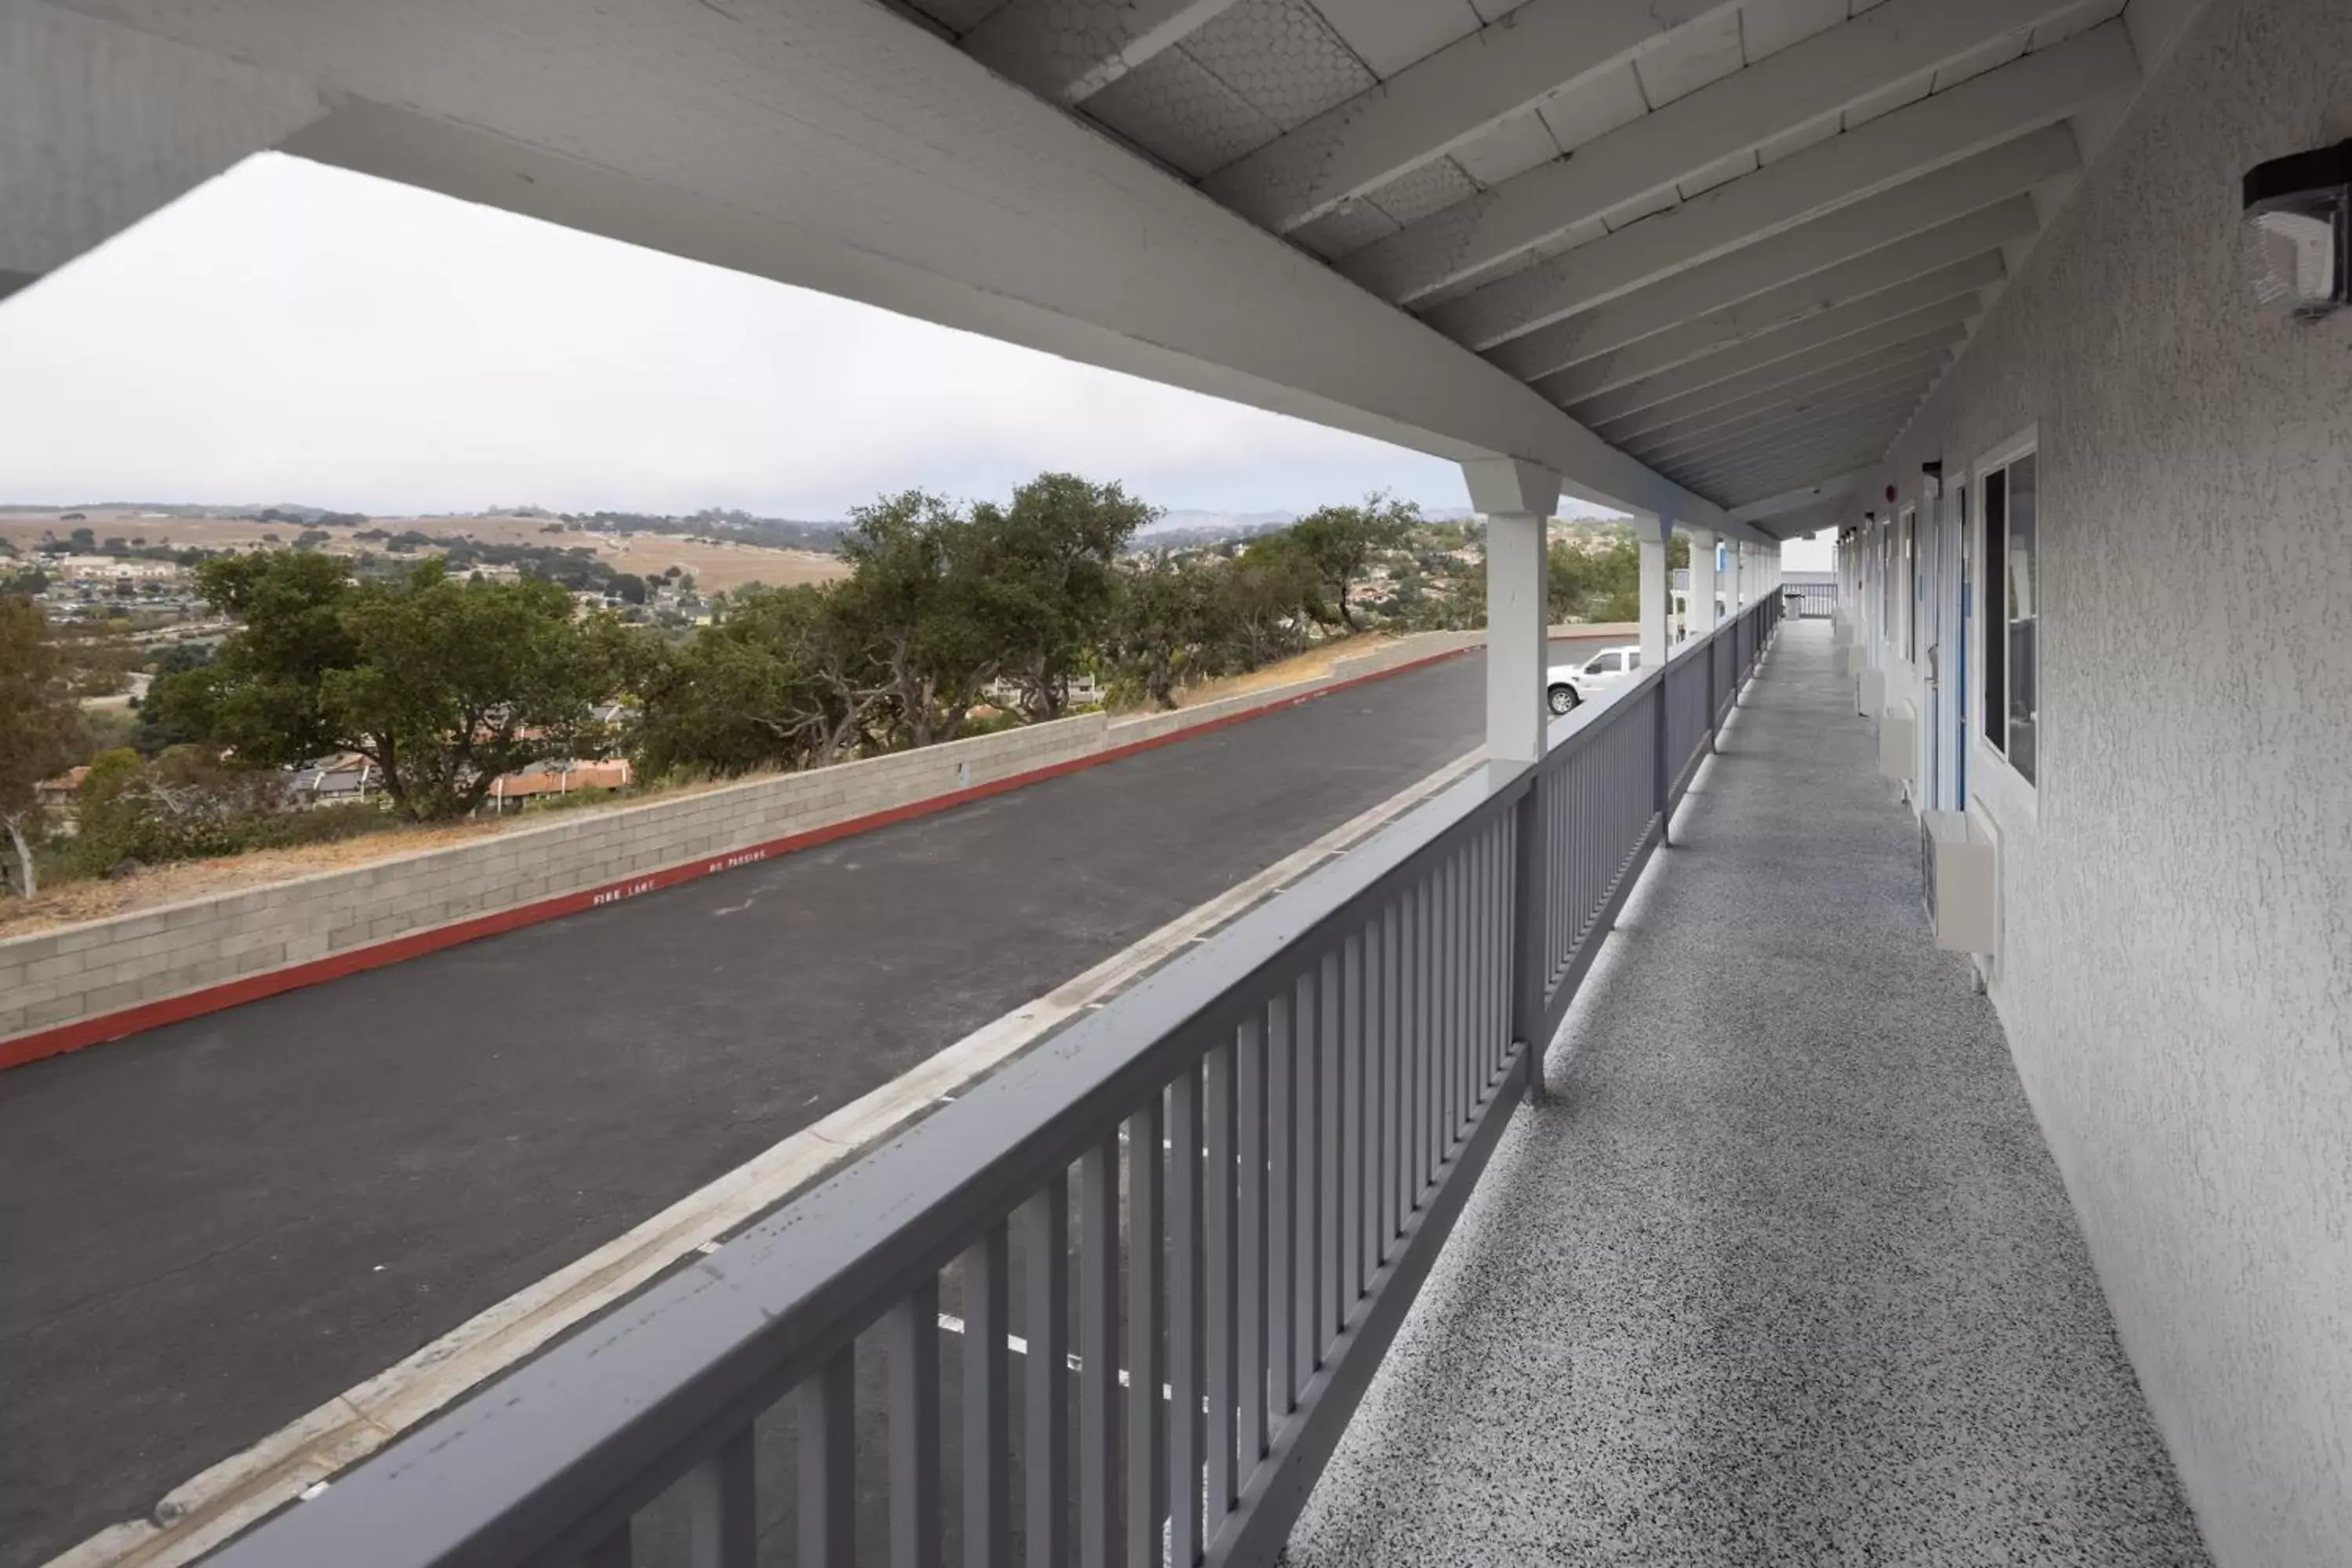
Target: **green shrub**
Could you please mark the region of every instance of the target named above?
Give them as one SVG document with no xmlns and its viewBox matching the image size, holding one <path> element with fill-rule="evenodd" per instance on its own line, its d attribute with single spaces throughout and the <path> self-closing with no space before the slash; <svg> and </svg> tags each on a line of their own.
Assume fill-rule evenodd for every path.
<svg viewBox="0 0 2352 1568">
<path fill-rule="evenodd" d="M 125 747 L 98 756 L 77 795 L 79 831 L 69 842 L 68 856 L 75 868 L 87 875 L 103 875 L 129 862 L 158 864 L 329 841 L 383 827 L 385 813 L 376 805 L 353 803 L 309 812 L 287 810 L 284 777 L 275 773 L 233 769 L 197 747 L 175 747 L 148 763 Z"/>
</svg>

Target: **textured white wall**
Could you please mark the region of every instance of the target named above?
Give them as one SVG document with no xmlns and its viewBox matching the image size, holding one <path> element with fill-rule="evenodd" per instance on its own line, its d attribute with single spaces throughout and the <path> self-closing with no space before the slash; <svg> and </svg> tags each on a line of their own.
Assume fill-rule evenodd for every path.
<svg viewBox="0 0 2352 1568">
<path fill-rule="evenodd" d="M 2035 422 L 2041 434 L 2042 775 L 2033 812 L 1994 799 L 2004 847 L 2005 950 L 1992 990 L 2025 1085 L 2079 1211 L 2121 1331 L 2219 1563 L 2268 1568 L 2352 1563 L 2352 311 L 2311 327 L 2259 318 L 2235 269 L 2239 180 L 2252 163 L 2352 135 L 2352 6 L 2342 0 L 2212 0 L 2189 28 L 1972 346 L 1893 455 L 1896 476 L 1939 457 L 1951 472 Z"/>
</svg>

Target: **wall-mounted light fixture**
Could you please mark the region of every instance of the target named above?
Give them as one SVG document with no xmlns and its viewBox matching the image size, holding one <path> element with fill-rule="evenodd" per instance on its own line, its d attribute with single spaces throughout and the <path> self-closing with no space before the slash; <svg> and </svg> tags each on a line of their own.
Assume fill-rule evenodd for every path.
<svg viewBox="0 0 2352 1568">
<path fill-rule="evenodd" d="M 2244 176 L 2241 248 L 2243 268 L 2258 306 L 2273 314 L 2305 319 L 2322 316 L 2352 302 L 2352 140 L 2331 146 L 2259 163 Z"/>
</svg>

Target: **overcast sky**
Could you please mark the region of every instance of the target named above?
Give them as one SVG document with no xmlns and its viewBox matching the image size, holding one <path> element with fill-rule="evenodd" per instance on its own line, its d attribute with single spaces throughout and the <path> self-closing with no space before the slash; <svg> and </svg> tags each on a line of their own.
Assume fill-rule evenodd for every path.
<svg viewBox="0 0 2352 1568">
<path fill-rule="evenodd" d="M 679 512 L 712 506 L 823 520 L 884 492 L 919 485 L 962 500 L 993 495 L 1049 467 L 1114 480 L 1170 510 L 1301 511 L 1381 489 L 1434 509 L 1467 504 L 1455 466 L 1393 446 L 296 159 L 268 153 L 249 161 L 0 307 L 0 502 L 295 502 L 390 515 L 518 505 Z"/>
<path fill-rule="evenodd" d="M 715 504 L 774 515 L 830 518 L 885 490 L 919 485 L 963 497 L 998 494 L 1047 467 L 1122 480 L 1158 505 L 1220 510 L 1305 510 L 1381 488 L 1432 507 L 1467 504 L 1457 468 L 1418 453 L 782 286 L 283 156 L 253 159 L 0 308 L 0 500 L 293 501 L 385 513 L 514 504 L 677 511 Z"/>
</svg>

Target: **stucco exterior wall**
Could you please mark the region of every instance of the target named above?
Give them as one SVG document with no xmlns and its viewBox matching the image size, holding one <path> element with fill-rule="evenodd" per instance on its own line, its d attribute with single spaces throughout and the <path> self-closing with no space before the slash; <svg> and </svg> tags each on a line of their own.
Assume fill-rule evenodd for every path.
<svg viewBox="0 0 2352 1568">
<path fill-rule="evenodd" d="M 2267 1568 L 2345 1563 L 2352 1555 L 2352 312 L 2302 326 L 2258 316 L 2236 268 L 2240 178 L 2254 163 L 2352 136 L 2352 7 L 2338 0 L 2215 0 L 2197 16 L 1955 370 L 1895 448 L 1889 471 L 1909 492 L 1923 461 L 1941 458 L 1948 478 L 2030 426 L 2039 430 L 2042 637 L 2039 786 L 2010 789 L 1980 753 L 1969 757 L 1971 808 L 1995 823 L 2002 847 L 2003 950 L 1990 985 L 2028 1091 L 2076 1205 L 2119 1326 L 2218 1563 Z"/>
</svg>

